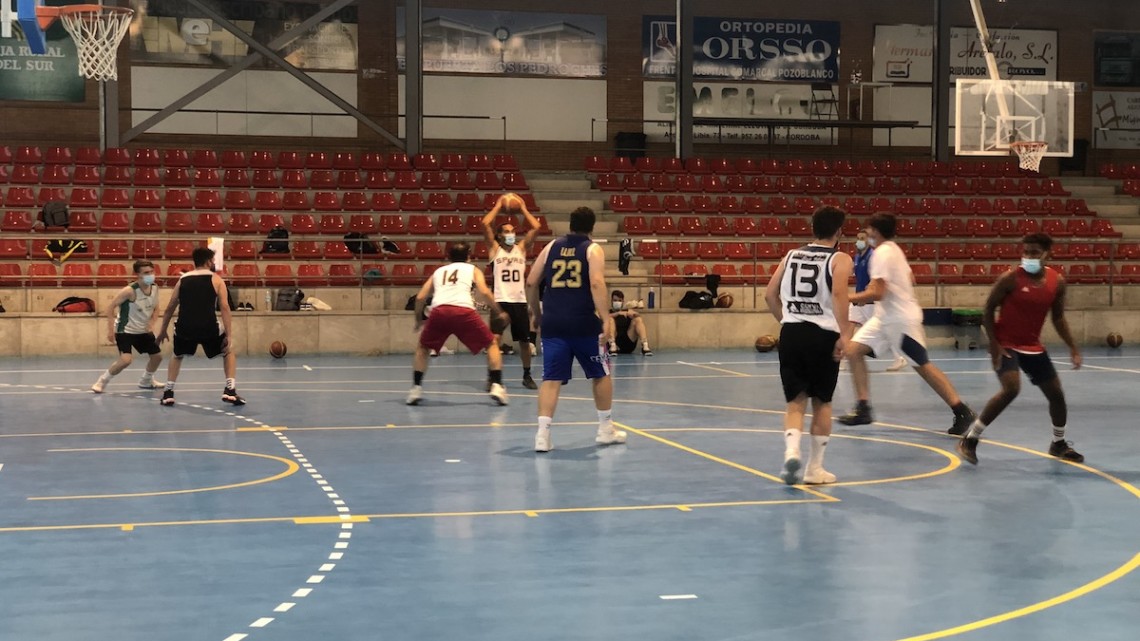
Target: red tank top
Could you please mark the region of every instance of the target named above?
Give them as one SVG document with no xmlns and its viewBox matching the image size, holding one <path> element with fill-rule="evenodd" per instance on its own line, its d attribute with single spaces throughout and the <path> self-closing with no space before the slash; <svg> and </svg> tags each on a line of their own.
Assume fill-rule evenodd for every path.
<svg viewBox="0 0 1140 641">
<path fill-rule="evenodd" d="M 1040 336 L 1045 319 L 1052 307 L 1057 291 L 1059 273 L 1048 267 L 1044 267 L 1044 276 L 1039 280 L 1032 277 L 1019 266 L 1014 273 L 1015 287 L 1002 302 L 995 324 L 997 340 L 1002 347 L 1030 353 L 1045 351 Z"/>
</svg>

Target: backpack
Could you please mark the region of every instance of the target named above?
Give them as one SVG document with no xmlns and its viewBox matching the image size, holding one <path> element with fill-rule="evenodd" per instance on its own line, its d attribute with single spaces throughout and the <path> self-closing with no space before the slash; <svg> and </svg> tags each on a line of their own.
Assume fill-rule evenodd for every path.
<svg viewBox="0 0 1140 641">
<path fill-rule="evenodd" d="M 263 244 L 262 253 L 281 253 L 285 254 L 289 253 L 289 233 L 287 229 L 279 225 L 269 231 L 267 235 L 267 239 Z"/>
<path fill-rule="evenodd" d="M 275 311 L 299 311 L 301 306 L 301 302 L 305 297 L 303 291 L 295 288 L 289 288 L 285 289 L 281 289 L 276 292 L 276 297 L 273 309 Z"/>
<path fill-rule="evenodd" d="M 46 227 L 60 227 L 67 228 L 69 225 L 69 209 L 67 203 L 63 201 L 48 201 L 43 206 L 41 213 L 41 219 Z"/>
<path fill-rule="evenodd" d="M 710 292 L 687 291 L 679 303 L 679 307 L 683 309 L 701 310 L 713 308 L 715 304 L 714 298 Z"/>
<path fill-rule="evenodd" d="M 372 255 L 379 254 L 380 250 L 376 243 L 368 239 L 366 234 L 359 232 L 350 232 L 344 235 L 344 242 L 350 252 L 356 255 Z"/>
<path fill-rule="evenodd" d="M 633 256 L 633 251 L 632 240 L 629 238 L 625 238 L 620 241 L 619 248 L 619 256 L 618 263 L 619 271 L 624 275 L 629 276 L 630 263 Z"/>
<path fill-rule="evenodd" d="M 52 311 L 63 313 L 94 313 L 96 310 L 94 301 L 88 298 L 72 297 L 67 297 L 61 301 L 54 307 Z"/>
</svg>

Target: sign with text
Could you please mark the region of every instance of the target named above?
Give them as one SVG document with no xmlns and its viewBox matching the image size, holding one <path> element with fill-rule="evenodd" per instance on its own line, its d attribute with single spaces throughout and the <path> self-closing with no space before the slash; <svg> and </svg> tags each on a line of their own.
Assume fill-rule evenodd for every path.
<svg viewBox="0 0 1140 641">
<path fill-rule="evenodd" d="M 694 17 L 694 78 L 745 80 L 776 82 L 837 82 L 839 75 L 840 23 L 829 21 L 777 19 L 741 19 Z M 643 76 L 654 78 L 675 76 L 677 61 L 677 34 L 675 18 L 668 16 L 643 16 L 642 40 L 643 44 Z"/>
<path fill-rule="evenodd" d="M 423 71 L 458 74 L 526 75 L 577 78 L 605 77 L 607 36 L 605 16 L 598 15 L 508 11 L 489 11 L 423 7 L 422 14 Z M 397 64 L 400 71 L 406 68 L 404 25 L 404 11 L 401 6 L 397 11 Z"/>
<path fill-rule="evenodd" d="M 1097 148 L 1140 150 L 1140 92 L 1114 91 L 1095 91 L 1093 95 L 1092 123 Z"/>
<path fill-rule="evenodd" d="M 32 54 L 25 41 L 15 38 L 0 38 L 0 100 L 54 101 L 59 102 L 83 102 L 85 98 L 85 79 L 78 74 L 78 58 L 74 42 L 65 33 L 60 37 L 52 38 L 49 31 L 48 49 L 45 55 Z"/>
<path fill-rule="evenodd" d="M 1094 85 L 1099 86 L 1122 87 L 1140 87 L 1140 33 L 1108 32 L 1096 32 L 1094 39 Z"/>
<path fill-rule="evenodd" d="M 909 83 L 932 83 L 935 58 L 934 27 L 927 25 L 877 25 L 875 30 L 872 80 L 876 82 Z M 991 30 L 993 50 L 1002 79 L 1057 80 L 1057 32 L 1050 30 L 1036 30 L 995 28 Z M 985 78 L 989 75 L 976 29 L 969 27 L 951 28 L 949 81 L 961 78 Z"/>
<path fill-rule="evenodd" d="M 747 123 L 747 119 L 807 119 L 810 106 L 811 85 L 774 85 L 770 83 L 730 83 L 694 82 L 694 118 L 709 118 L 734 119 L 742 121 L 739 125 L 696 125 L 693 131 L 694 141 L 710 143 L 768 143 L 768 127 Z M 644 132 L 650 142 L 666 142 L 671 140 L 672 125 L 676 112 L 676 93 L 674 83 L 647 80 L 643 85 L 643 106 Z M 775 138 L 772 142 L 811 145 L 830 145 L 836 142 L 833 130 L 823 127 L 777 127 L 773 130 Z"/>
</svg>

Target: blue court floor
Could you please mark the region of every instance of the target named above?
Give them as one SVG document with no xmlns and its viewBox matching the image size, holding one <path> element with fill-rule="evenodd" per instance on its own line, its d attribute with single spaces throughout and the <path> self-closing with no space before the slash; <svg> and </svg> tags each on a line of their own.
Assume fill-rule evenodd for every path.
<svg viewBox="0 0 1140 641">
<path fill-rule="evenodd" d="M 615 419 L 630 430 L 628 444 L 600 449 L 593 444 L 595 414 L 585 381 L 565 387 L 548 456 L 532 452 L 535 394 L 520 387 L 518 359 L 508 356 L 504 373 L 513 403 L 498 408 L 483 394 L 484 360 L 466 355 L 433 358 L 420 408 L 402 405 L 411 378 L 410 357 L 248 357 L 239 361 L 238 389 L 250 403 L 238 409 L 222 404 L 220 362 L 188 361 L 173 408 L 159 407 L 159 393 L 135 389 L 141 362 L 118 377 L 101 397 L 87 391 L 105 360 L 0 359 L 0 641 L 422 640 L 511 641 L 602 639 L 733 641 L 797 638 L 815 641 L 1022 640 L 1134 641 L 1140 622 L 1140 490 L 1140 436 L 1135 432 L 1140 353 L 1093 348 L 1080 372 L 1058 362 L 1070 401 L 1069 437 L 1088 465 L 1067 464 L 1045 456 L 1051 431 L 1043 397 L 1026 383 L 1021 397 L 986 433 L 977 467 L 959 463 L 949 436 L 950 413 L 912 371 L 872 375 L 877 425 L 836 429 L 826 463 L 841 483 L 821 489 L 783 486 L 775 477 L 782 463 L 782 400 L 774 352 L 686 352 L 617 357 Z M 939 352 L 935 356 L 967 401 L 979 409 L 997 385 L 982 352 Z M 852 401 L 846 373 L 837 396 L 837 414 Z"/>
</svg>

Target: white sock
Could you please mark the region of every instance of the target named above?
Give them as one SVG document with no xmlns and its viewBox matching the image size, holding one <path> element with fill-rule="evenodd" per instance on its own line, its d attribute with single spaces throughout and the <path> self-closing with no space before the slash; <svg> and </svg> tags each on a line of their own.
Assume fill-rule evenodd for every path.
<svg viewBox="0 0 1140 641">
<path fill-rule="evenodd" d="M 109 381 L 116 375 L 110 371 L 110 370 L 106 370 L 100 377 L 100 378 L 105 381 Z"/>
<path fill-rule="evenodd" d="M 981 422 L 980 418 L 974 421 L 966 435 L 967 438 L 980 438 L 984 430 L 987 426 Z"/>
<path fill-rule="evenodd" d="M 800 454 L 801 446 L 802 430 L 800 429 L 790 428 L 785 430 L 784 434 L 785 438 L 785 454 L 794 453 L 797 458 Z"/>
<path fill-rule="evenodd" d="M 649 343 L 646 339 L 642 344 L 642 348 L 647 351 L 651 350 L 650 349 Z"/>
<path fill-rule="evenodd" d="M 613 430 L 612 419 L 611 415 L 613 410 L 598 410 L 597 412 L 599 424 L 598 428 L 599 432 L 608 432 Z"/>
<path fill-rule="evenodd" d="M 145 382 L 146 381 L 152 381 L 153 379 L 154 372 L 144 371 L 142 375 L 140 380 Z"/>
<path fill-rule="evenodd" d="M 236 387 L 236 379 L 234 378 L 227 378 L 226 381 L 226 388 L 229 389 L 235 389 Z"/>
<path fill-rule="evenodd" d="M 1053 432 L 1053 438 L 1054 442 L 1064 441 L 1066 426 L 1058 426 L 1054 425 L 1052 428 Z"/>
<path fill-rule="evenodd" d="M 168 380 L 165 385 L 165 389 L 168 390 L 173 391 L 175 386 L 175 381 Z"/>
<path fill-rule="evenodd" d="M 823 465 L 823 461 L 826 447 L 829 440 L 829 435 L 813 435 L 811 437 L 811 445 L 809 457 L 808 469 L 821 469 Z"/>
<path fill-rule="evenodd" d="M 552 424 L 552 417 L 540 416 L 538 418 L 538 427 L 540 430 L 545 429 L 549 429 Z"/>
</svg>

